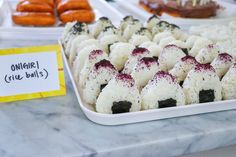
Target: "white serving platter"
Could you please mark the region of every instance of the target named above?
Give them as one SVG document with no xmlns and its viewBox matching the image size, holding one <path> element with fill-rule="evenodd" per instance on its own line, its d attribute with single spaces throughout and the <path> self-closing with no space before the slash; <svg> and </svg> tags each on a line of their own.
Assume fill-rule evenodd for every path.
<svg viewBox="0 0 236 157">
<path fill-rule="evenodd" d="M 43 40 L 57 40 L 65 27 L 61 26 L 59 20 L 55 26 L 49 27 L 25 27 L 18 25 L 14 24 L 12 20 L 11 19 L 11 15 L 15 8 L 18 2 L 18 0 L 0 0 L 0 2 L 3 1 L 5 6 L 6 7 L 2 8 L 5 13 L 3 19 L 4 17 L 4 21 L 0 26 L 0 38 L 4 38 L 13 39 L 11 38 L 18 39 L 22 39 Z M 96 15 L 96 20 L 101 17 L 105 16 L 113 20 L 114 22 L 115 23 L 120 21 L 123 17 L 123 15 L 118 11 L 107 3 L 106 1 L 102 0 L 89 0 L 90 3 L 93 8 Z"/>
<path fill-rule="evenodd" d="M 184 116 L 188 116 L 212 112 L 222 111 L 227 110 L 236 109 L 236 100 L 228 100 L 208 103 L 196 104 L 182 106 L 166 108 L 158 109 L 147 110 L 143 111 L 133 112 L 118 114 L 104 114 L 95 112 L 93 108 L 88 104 L 86 104 L 83 100 L 81 96 L 81 92 L 77 85 L 76 84 L 75 79 L 72 74 L 72 68 L 71 68 L 67 59 L 65 55 L 63 47 L 61 46 L 61 49 L 65 66 L 68 72 L 79 104 L 82 110 L 87 117 L 87 118 L 96 123 L 104 125 L 118 125 L 134 123 L 142 122 L 146 121 L 159 120 L 163 119 L 179 117 Z M 61 42 L 59 40 L 59 44 L 61 45 Z"/>
<path fill-rule="evenodd" d="M 216 16 L 211 18 L 201 19 L 187 18 L 183 18 L 173 17 L 166 14 L 164 14 L 160 17 L 164 20 L 166 20 L 169 22 L 174 23 L 181 26 L 182 27 L 186 28 L 187 27 L 205 24 L 224 24 L 230 22 L 228 21 L 236 20 L 236 5 L 223 1 L 219 0 L 217 0 L 217 3 L 225 8 L 226 9 L 218 11 Z M 152 14 L 146 11 L 140 6 L 139 5 L 139 0 L 116 0 L 117 3 L 122 7 L 136 15 L 140 18 L 143 19 L 148 19 Z"/>
</svg>

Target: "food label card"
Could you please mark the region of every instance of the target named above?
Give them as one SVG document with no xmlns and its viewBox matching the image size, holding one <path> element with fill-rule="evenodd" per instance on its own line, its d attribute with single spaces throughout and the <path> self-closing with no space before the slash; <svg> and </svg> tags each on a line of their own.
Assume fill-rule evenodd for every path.
<svg viewBox="0 0 236 157">
<path fill-rule="evenodd" d="M 62 57 L 59 45 L 52 45 L 48 46 L 44 46 L 21 48 L 16 48 L 12 49 L 0 50 L 0 102 L 8 102 L 13 101 L 30 99 L 48 97 L 53 96 L 64 95 L 66 92 L 64 76 L 63 65 Z"/>
</svg>

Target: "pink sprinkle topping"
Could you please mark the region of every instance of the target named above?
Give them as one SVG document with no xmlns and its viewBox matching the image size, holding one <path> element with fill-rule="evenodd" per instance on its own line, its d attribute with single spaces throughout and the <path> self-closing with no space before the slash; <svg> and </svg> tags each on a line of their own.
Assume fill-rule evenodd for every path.
<svg viewBox="0 0 236 157">
<path fill-rule="evenodd" d="M 133 86 L 135 82 L 131 75 L 122 73 L 118 73 L 120 74 L 117 74 L 115 78 L 117 81 L 121 81 L 127 83 L 132 87 Z"/>
<path fill-rule="evenodd" d="M 176 81 L 175 77 L 170 74 L 170 73 L 164 71 L 160 71 L 158 72 L 154 75 L 154 79 L 157 79 L 164 78 L 168 80 L 171 80 L 172 82 L 176 82 Z"/>
<path fill-rule="evenodd" d="M 101 68 L 109 68 L 115 70 L 115 67 L 110 63 L 111 62 L 105 59 L 102 60 L 98 62 L 94 65 L 96 71 L 97 70 Z"/>
<path fill-rule="evenodd" d="M 189 62 L 195 64 L 197 63 L 197 62 L 195 58 L 189 55 L 186 56 L 185 55 L 182 59 L 181 57 L 181 61 L 185 62 Z"/>
<path fill-rule="evenodd" d="M 136 56 L 142 54 L 149 53 L 149 51 L 145 48 L 139 47 L 137 48 L 136 48 L 130 53 L 134 56 Z"/>
<path fill-rule="evenodd" d="M 232 62 L 233 58 L 232 56 L 227 53 L 222 53 L 220 54 L 219 54 L 217 59 L 218 59 L 225 62 Z"/>
<path fill-rule="evenodd" d="M 149 67 L 153 64 L 157 64 L 157 60 L 155 58 L 151 57 L 143 57 L 143 58 L 139 60 L 140 65 L 141 64 L 145 64 L 148 68 Z"/>
<path fill-rule="evenodd" d="M 180 50 L 182 51 L 183 50 L 179 47 L 173 44 L 168 44 L 170 45 L 166 45 L 163 49 L 162 51 L 165 52 L 169 52 L 165 50 L 169 49 Z"/>
<path fill-rule="evenodd" d="M 205 71 L 203 70 L 207 71 L 205 70 L 214 71 L 215 71 L 213 67 L 208 63 L 206 64 L 202 64 L 198 63 L 195 67 L 195 69 L 194 67 L 195 71 Z"/>
<path fill-rule="evenodd" d="M 101 50 L 94 50 L 90 52 L 89 56 L 89 60 L 95 59 L 96 57 L 103 54 L 104 52 Z"/>
</svg>

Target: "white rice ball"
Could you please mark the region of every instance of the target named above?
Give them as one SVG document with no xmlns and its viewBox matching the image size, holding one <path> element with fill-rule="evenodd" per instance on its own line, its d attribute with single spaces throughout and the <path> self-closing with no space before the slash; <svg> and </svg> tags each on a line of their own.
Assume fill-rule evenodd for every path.
<svg viewBox="0 0 236 157">
<path fill-rule="evenodd" d="M 141 107 L 141 98 L 138 90 L 133 79 L 130 75 L 126 74 L 117 74 L 116 77 L 111 80 L 102 91 L 99 96 L 96 103 L 96 111 L 100 113 L 115 114 L 121 113 L 130 112 L 140 111 Z"/>
<path fill-rule="evenodd" d="M 82 88 L 84 88 L 85 84 L 85 82 L 88 76 L 91 69 L 91 67 L 93 67 L 95 63 L 96 63 L 104 59 L 109 60 L 108 57 L 107 53 L 103 52 L 105 51 L 99 50 L 94 50 L 90 52 L 88 58 L 87 58 L 83 67 L 80 73 L 79 78 L 79 86 Z"/>
<path fill-rule="evenodd" d="M 103 37 L 107 35 L 117 35 L 121 36 L 121 33 L 120 32 L 116 27 L 112 26 L 108 26 L 104 28 L 100 33 L 98 37 L 98 41 L 99 40 Z"/>
<path fill-rule="evenodd" d="M 162 49 L 163 48 L 171 43 L 171 42 L 177 40 L 173 37 L 172 36 L 165 38 L 160 41 L 159 45 Z"/>
<path fill-rule="evenodd" d="M 197 61 L 202 64 L 211 63 L 217 56 L 220 52 L 220 50 L 218 46 L 214 44 L 209 44 L 211 45 L 208 45 L 204 48 L 201 49 L 197 55 L 196 58 Z"/>
<path fill-rule="evenodd" d="M 154 78 L 150 81 L 148 83 L 144 88 L 141 93 L 142 101 L 142 109 L 146 110 L 149 109 L 161 108 L 170 107 L 176 106 L 185 105 L 185 96 L 180 86 L 172 75 L 163 71 L 160 71 L 155 74 Z"/>
<path fill-rule="evenodd" d="M 186 98 L 187 105 L 188 104 L 201 103 L 208 102 L 217 101 L 221 100 L 222 97 L 221 92 L 221 82 L 214 69 L 210 64 L 198 64 L 189 72 L 183 84 L 183 88 Z"/>
<path fill-rule="evenodd" d="M 221 82 L 222 82 L 222 95 L 224 100 L 232 99 L 236 99 L 236 63 L 234 63 L 234 66 L 233 64 L 223 78 Z"/>
<path fill-rule="evenodd" d="M 189 71 L 195 67 L 195 65 L 197 65 L 198 64 L 194 57 L 190 56 L 186 56 L 182 58 L 174 65 L 174 67 L 168 72 L 176 78 L 178 83 L 180 83 L 184 81 Z"/>
<path fill-rule="evenodd" d="M 116 35 L 107 35 L 105 36 L 100 39 L 100 43 L 102 47 L 103 50 L 107 53 L 109 53 L 109 46 L 116 42 L 120 42 L 123 41 L 121 37 L 122 36 Z"/>
<path fill-rule="evenodd" d="M 151 57 L 145 57 L 141 59 L 140 59 L 135 66 L 131 74 L 132 78 L 133 77 L 138 88 L 141 89 L 147 84 L 149 80 L 151 80 L 156 73 L 160 70 L 158 64 L 157 60 L 155 58 Z"/>
<path fill-rule="evenodd" d="M 81 50 L 87 46 L 96 45 L 98 47 L 100 47 L 100 44 L 98 40 L 94 39 L 88 39 L 86 40 L 85 40 L 80 43 L 76 46 L 73 47 L 78 49 L 74 50 L 76 51 L 71 51 L 71 53 L 69 57 L 69 61 L 70 65 L 72 65 L 76 57 Z"/>
<path fill-rule="evenodd" d="M 98 18 L 100 19 L 96 22 L 94 27 L 92 31 L 92 34 L 96 39 L 100 33 L 104 28 L 108 26 L 112 26 L 113 25 L 111 21 L 106 17 L 100 17 L 102 18 Z"/>
<path fill-rule="evenodd" d="M 146 28 L 145 27 L 141 27 L 138 31 L 135 32 L 136 35 L 140 35 L 148 37 L 151 41 L 152 39 L 152 35 L 150 31 Z"/>
<path fill-rule="evenodd" d="M 139 47 L 134 49 L 129 57 L 128 61 L 126 63 L 122 72 L 127 74 L 131 74 L 131 71 L 132 73 L 134 67 L 138 61 L 140 59 L 144 57 L 152 57 L 150 53 L 147 49 Z"/>
<path fill-rule="evenodd" d="M 79 79 L 79 75 L 81 71 L 84 66 L 84 64 L 89 55 L 91 51 L 99 49 L 100 49 L 102 48 L 95 45 L 89 45 L 91 46 L 87 46 L 82 49 L 78 54 L 73 64 L 73 70 L 74 76 L 77 82 Z"/>
<path fill-rule="evenodd" d="M 130 40 L 129 39 L 129 43 L 131 43 L 133 45 L 138 46 L 145 42 L 150 41 L 150 40 L 147 36 L 141 35 L 133 34 Z"/>
<path fill-rule="evenodd" d="M 132 20 L 134 21 L 130 22 L 129 23 L 125 29 L 123 33 L 123 37 L 126 41 L 130 41 L 129 40 L 135 32 L 139 30 L 142 26 L 141 22 L 137 20 Z"/>
<path fill-rule="evenodd" d="M 161 53 L 162 49 L 160 46 L 153 42 L 149 41 L 143 43 L 138 47 L 142 47 L 148 49 L 150 52 L 151 56 L 155 57 L 159 57 L 160 53 Z"/>
<path fill-rule="evenodd" d="M 111 62 L 119 71 L 123 69 L 124 66 L 126 61 L 127 61 L 129 56 L 133 50 L 134 50 L 135 46 L 131 44 L 122 42 L 119 42 L 112 44 L 110 48 L 111 52 L 110 51 L 109 57 Z"/>
<path fill-rule="evenodd" d="M 187 55 L 182 51 L 183 50 L 175 45 L 168 45 L 166 46 L 165 46 L 160 54 L 159 59 L 160 68 L 165 71 L 167 70 L 167 71 L 173 68 L 175 64 L 185 56 Z"/>
<path fill-rule="evenodd" d="M 173 37 L 172 33 L 169 31 L 163 31 L 165 32 L 161 32 L 157 34 L 153 37 L 153 42 L 157 43 L 158 45 L 162 39 L 169 37 Z"/>
<path fill-rule="evenodd" d="M 122 33 L 123 33 L 126 28 L 128 24 L 134 20 L 133 16 L 126 16 L 126 18 L 125 16 L 121 22 L 119 27 Z"/>
<path fill-rule="evenodd" d="M 111 79 L 117 74 L 117 70 L 115 68 L 109 61 L 104 59 L 98 62 L 94 65 L 89 73 L 88 78 L 87 78 L 85 83 L 85 87 L 83 91 L 83 97 L 86 103 L 91 104 L 95 104 L 99 95 L 103 87 L 106 86 Z"/>
<path fill-rule="evenodd" d="M 192 48 L 195 42 L 199 39 L 201 39 L 201 37 L 200 36 L 192 35 L 191 35 L 187 38 L 186 43 L 187 47 L 190 49 Z"/>
<path fill-rule="evenodd" d="M 220 53 L 222 54 L 218 54 L 218 55 L 213 61 L 211 64 L 213 68 L 214 68 L 216 72 L 219 77 L 219 78 L 223 78 L 221 77 L 226 74 L 226 73 L 229 69 L 233 63 L 234 61 L 232 56 L 226 53 Z"/>
<path fill-rule="evenodd" d="M 194 44 L 192 48 L 190 49 L 189 54 L 190 55 L 194 57 L 197 56 L 197 55 L 202 48 L 206 47 L 211 44 L 212 44 L 212 41 L 208 39 L 204 38 L 199 38 L 201 39 L 197 39 Z"/>
<path fill-rule="evenodd" d="M 152 28 L 157 25 L 160 21 L 159 17 L 155 15 L 152 16 L 147 20 L 146 24 L 146 28 L 150 30 L 151 32 L 152 30 Z"/>
</svg>

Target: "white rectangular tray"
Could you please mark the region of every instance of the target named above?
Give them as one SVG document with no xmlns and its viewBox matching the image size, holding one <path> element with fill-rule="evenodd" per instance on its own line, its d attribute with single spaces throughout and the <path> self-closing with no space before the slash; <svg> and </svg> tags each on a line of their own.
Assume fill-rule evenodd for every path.
<svg viewBox="0 0 236 157">
<path fill-rule="evenodd" d="M 82 100 L 81 93 L 75 82 L 75 80 L 72 74 L 72 69 L 69 65 L 69 63 L 66 57 L 62 45 L 61 48 L 64 62 L 73 86 L 76 95 L 80 106 L 83 111 L 87 117 L 87 118 L 96 123 L 104 125 L 117 125 L 133 123 L 155 120 L 185 116 L 189 116 L 192 115 L 212 112 L 236 109 L 236 100 L 230 100 L 214 102 L 209 103 L 195 104 L 182 106 L 174 107 L 159 109 L 155 109 L 142 111 L 125 113 L 119 114 L 104 114 L 95 112 L 93 108 Z M 61 45 L 60 40 L 59 43 Z"/>
<path fill-rule="evenodd" d="M 224 24 L 230 22 L 228 21 L 236 20 L 236 5 L 234 5 L 230 3 L 219 0 L 217 0 L 217 3 L 224 7 L 225 7 L 225 9 L 217 12 L 217 16 L 215 17 L 204 19 L 184 18 L 173 17 L 166 14 L 164 14 L 160 17 L 164 20 L 166 20 L 169 22 L 174 23 L 181 26 L 185 28 L 188 27 L 195 25 L 195 26 L 201 24 Z M 122 7 L 126 9 L 131 12 L 137 16 L 142 19 L 148 19 L 152 14 L 146 11 L 140 6 L 139 5 L 139 0 L 116 0 L 117 3 Z"/>
<path fill-rule="evenodd" d="M 0 38 L 15 39 L 25 39 L 46 40 L 57 40 L 62 32 L 64 28 L 64 27 L 59 25 L 59 20 L 56 25 L 51 27 L 25 27 L 17 25 L 15 25 L 11 19 L 11 14 L 15 9 L 16 3 L 17 5 L 18 0 L 2 0 L 4 1 L 4 5 L 5 7 L 3 8 L 5 13 L 3 19 L 4 17 L 4 21 L 0 26 Z M 108 17 L 114 21 L 114 23 L 119 22 L 123 17 L 123 15 L 105 1 L 103 0 L 89 0 L 90 3 L 93 8 L 96 15 L 96 20 L 101 17 L 104 16 Z"/>
</svg>

